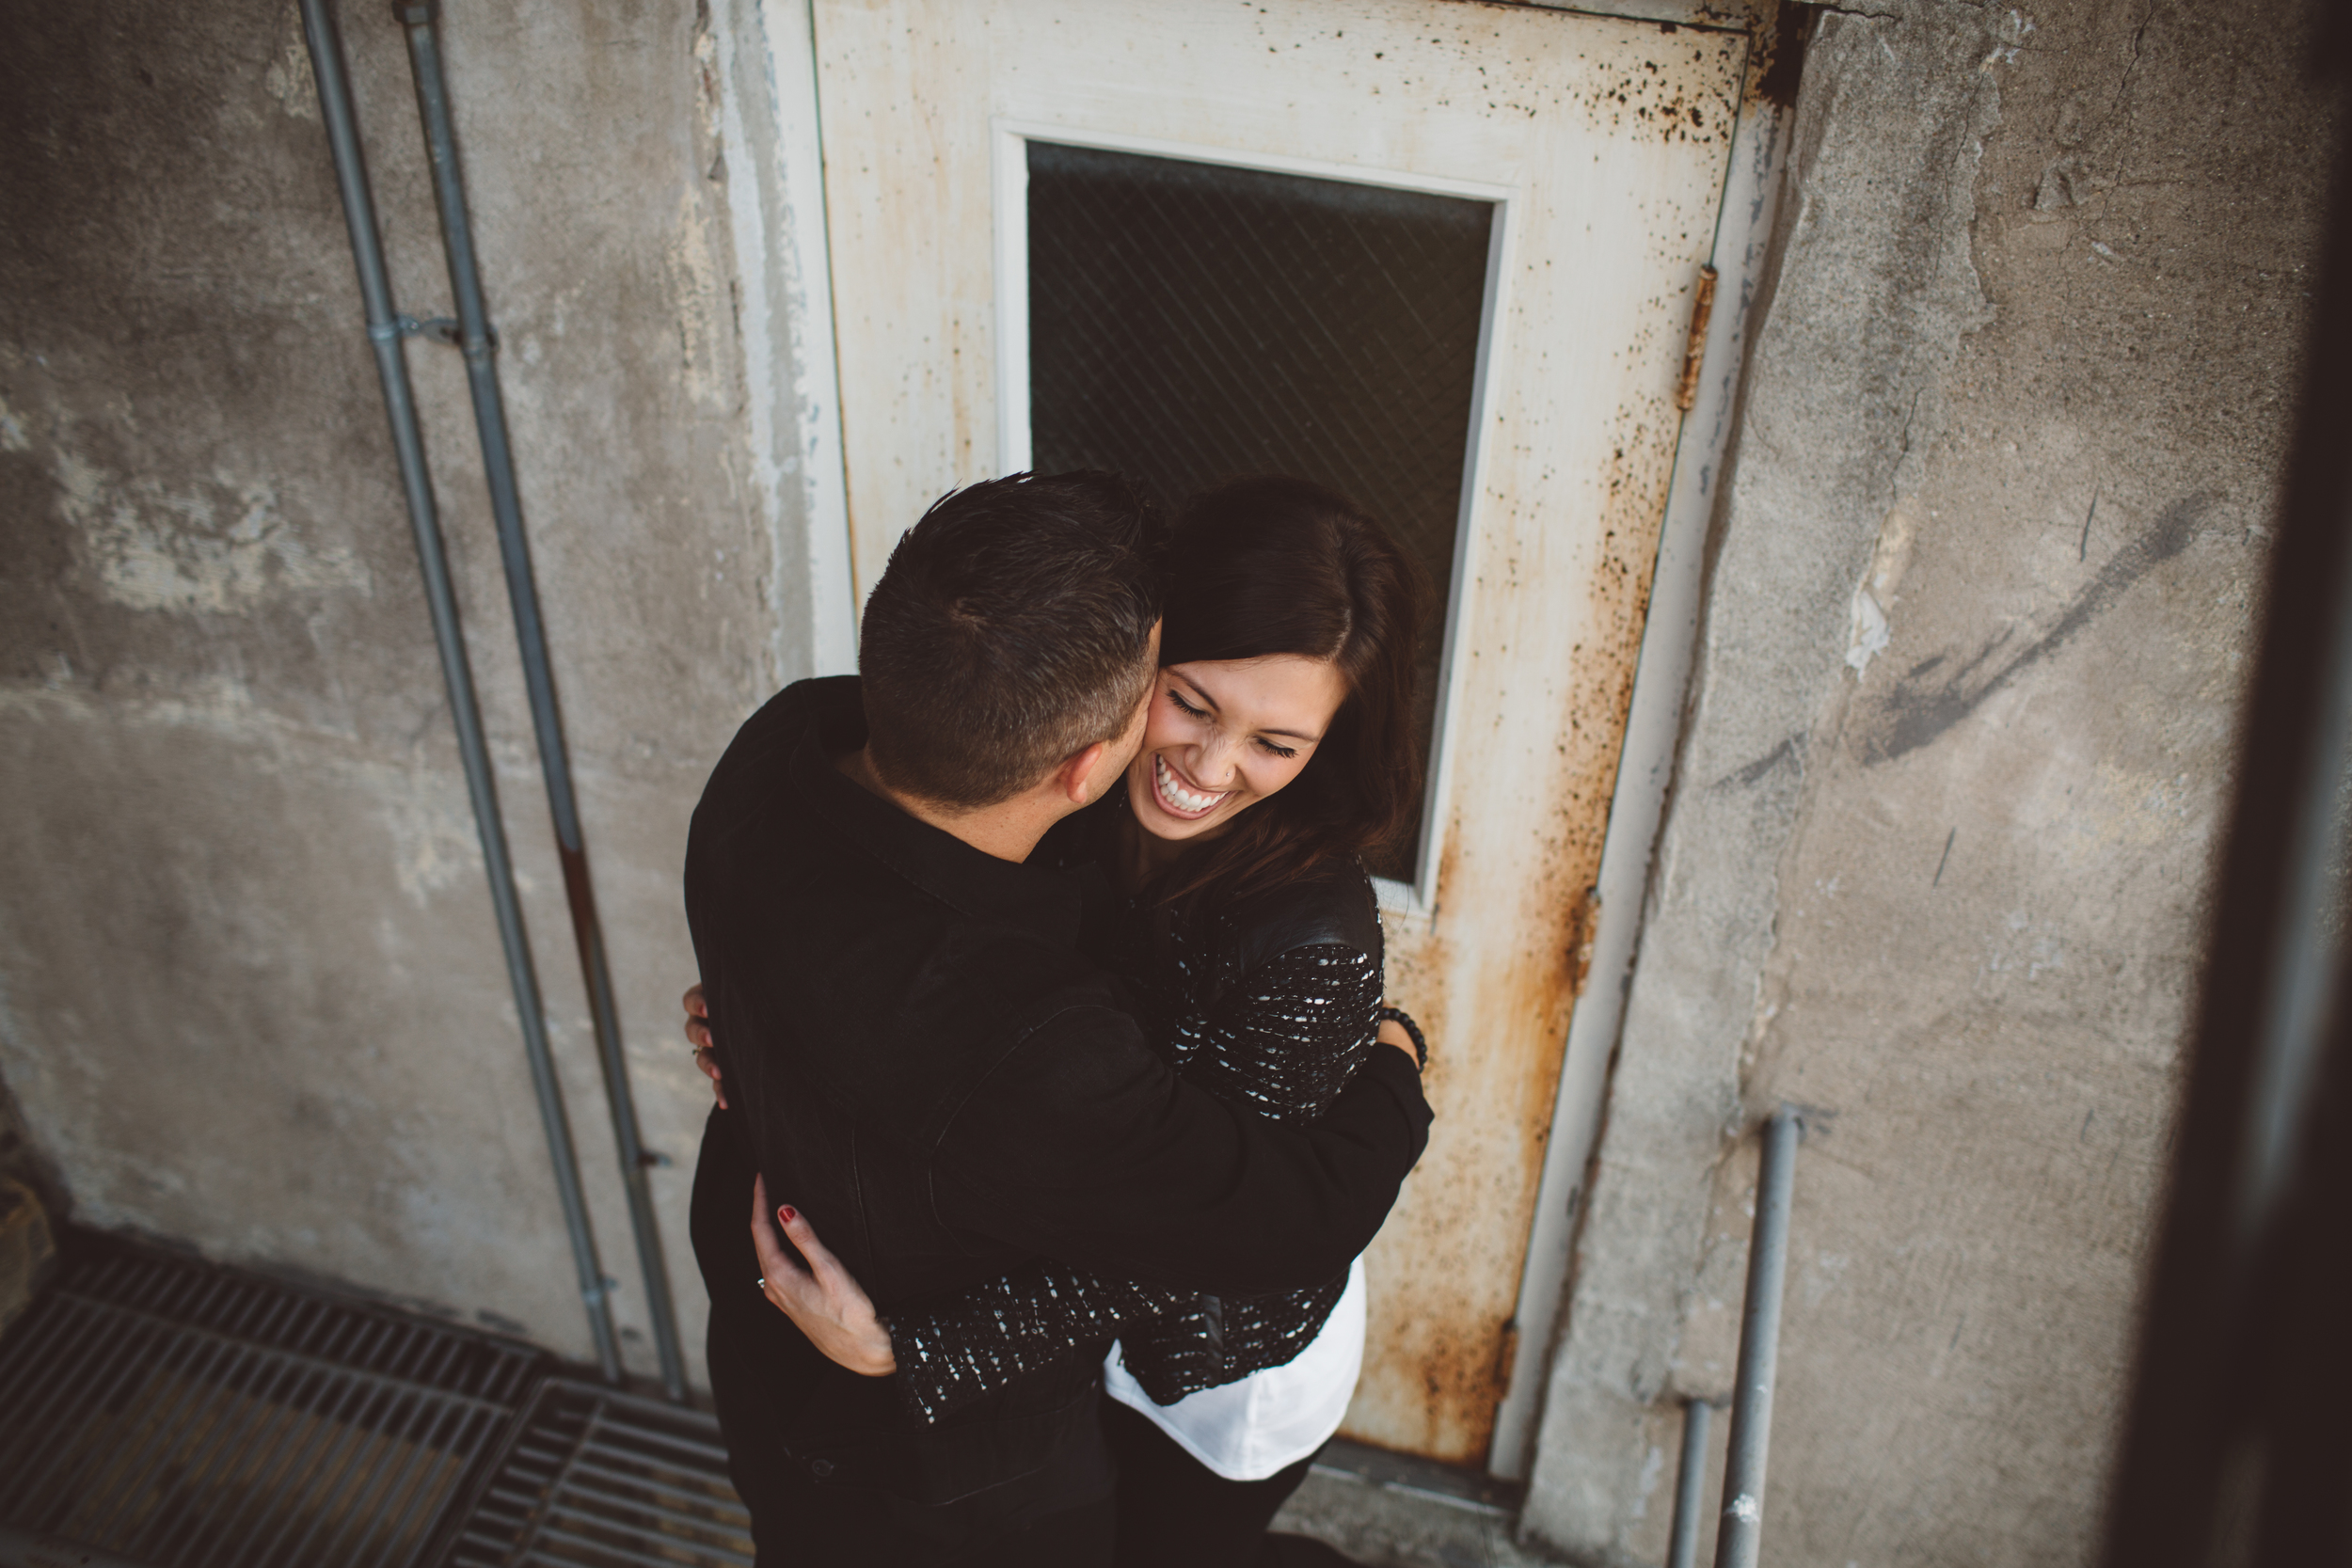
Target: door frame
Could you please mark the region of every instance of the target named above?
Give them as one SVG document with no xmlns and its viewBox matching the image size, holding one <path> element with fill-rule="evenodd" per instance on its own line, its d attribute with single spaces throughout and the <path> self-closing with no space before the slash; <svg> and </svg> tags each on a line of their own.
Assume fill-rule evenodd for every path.
<svg viewBox="0 0 2352 1568">
<path fill-rule="evenodd" d="M 1716 504 L 1779 193 L 1787 112 L 1756 94 L 1756 44 L 1770 40 L 1772 8 L 1761 0 L 1536 0 L 1545 8 L 1749 34 L 1751 60 L 1711 252 L 1720 278 L 1695 402 L 1682 418 L 1600 866 L 1588 981 L 1572 1015 L 1517 1305 L 1517 1355 L 1497 1415 L 1487 1469 L 1509 1481 L 1530 1475 L 1582 1205 L 1584 1177 L 1597 1139 L 1699 631 L 1706 540 Z M 818 103 L 818 59 L 812 0 L 709 0 L 719 49 L 736 255 L 744 300 L 773 303 L 742 312 L 755 464 L 775 478 L 762 496 L 777 543 L 777 606 L 795 603 L 787 578 L 795 562 L 805 563 L 807 619 L 798 632 L 780 623 L 778 665 L 819 674 L 855 671 L 855 618 Z M 996 131 L 1050 133 L 1072 144 L 1157 151 L 1062 128 L 1019 124 Z M 1425 832 L 1422 877 L 1402 907 L 1427 913 L 1418 895 L 1437 860 Z M 1482 327 L 1479 396 L 1483 397 L 1492 310 Z M 1363 181 L 1361 171 L 1300 167 L 1297 171 Z M 1468 523 L 1457 529 L 1457 594 Z M 1016 341 L 1025 384 L 1026 331 Z M 1432 776 L 1430 800 L 1439 800 L 1445 780 Z M 1444 693 L 1456 679 L 1449 646 Z M 1227 154 L 1213 161 L 1273 167 Z M 1000 455 L 1015 451 L 1000 423 Z M 999 321 L 1006 317 L 1000 253 Z M 1391 882 L 1385 903 L 1408 891 Z"/>
</svg>

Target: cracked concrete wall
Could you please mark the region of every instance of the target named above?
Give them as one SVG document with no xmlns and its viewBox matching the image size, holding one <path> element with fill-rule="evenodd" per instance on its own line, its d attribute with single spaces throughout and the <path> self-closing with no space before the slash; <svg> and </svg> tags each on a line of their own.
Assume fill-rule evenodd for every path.
<svg viewBox="0 0 2352 1568">
<path fill-rule="evenodd" d="M 1801 1161 L 1763 1539 L 1775 1562 L 2077 1563 L 2091 1558 L 2197 972 L 2296 376 L 2336 104 L 2303 71 L 2313 15 L 2290 4 L 2217 8 L 2164 0 L 2072 0 L 2014 9 L 1940 0 L 1875 0 L 1820 16 L 1796 108 L 1775 279 L 1746 378 L 1732 478 L 1713 544 L 1703 640 L 1523 1529 L 1587 1563 L 1655 1563 L 1665 1549 L 1682 1397 L 1728 1398 L 1752 1209 L 1757 1118 L 1782 1101 L 1815 1108 Z"/>
<path fill-rule="evenodd" d="M 585 1326 L 488 901 L 304 43 L 292 0 L 191 8 L 129 0 L 57 8 L 16 0 L 0 86 L 9 154 L 0 178 L 0 1066 L 40 1154 L 87 1223 L 164 1235 L 220 1257 L 341 1279 L 588 1353 Z M 755 487 L 746 378 L 790 375 L 739 339 L 730 205 L 759 159 L 721 138 L 723 52 L 694 8 L 587 0 L 516 8 L 458 0 L 442 30 L 523 492 L 639 1103 L 651 1145 L 680 1159 L 654 1180 L 695 1362 L 703 1300 L 687 1241 L 685 1200 L 707 1091 L 677 1032 L 675 997 L 693 973 L 675 885 L 688 816 L 709 761 L 750 708 L 807 664 L 798 499 Z M 408 348 L 573 1126 L 632 1365 L 649 1370 L 643 1301 L 548 826 L 459 358 L 421 341 Z M 450 301 L 400 31 L 382 6 L 340 7 L 399 304 L 414 315 L 446 314 Z"/>
</svg>

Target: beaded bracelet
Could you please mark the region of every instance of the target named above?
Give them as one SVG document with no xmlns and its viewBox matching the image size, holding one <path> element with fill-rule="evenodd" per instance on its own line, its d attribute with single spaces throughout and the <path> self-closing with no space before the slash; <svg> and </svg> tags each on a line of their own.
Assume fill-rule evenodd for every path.
<svg viewBox="0 0 2352 1568">
<path fill-rule="evenodd" d="M 1406 1033 L 1413 1045 L 1417 1059 L 1417 1070 L 1425 1071 L 1428 1055 L 1428 1050 L 1424 1035 L 1415 1021 L 1403 1009 L 1384 1005 L 1377 1009 L 1376 1019 L 1382 1021 L 1393 1021 L 1401 1025 Z"/>
</svg>

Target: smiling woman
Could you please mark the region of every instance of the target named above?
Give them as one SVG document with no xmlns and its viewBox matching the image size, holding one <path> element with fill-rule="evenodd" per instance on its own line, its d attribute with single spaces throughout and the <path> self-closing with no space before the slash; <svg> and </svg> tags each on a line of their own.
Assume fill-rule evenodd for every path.
<svg viewBox="0 0 2352 1568">
<path fill-rule="evenodd" d="M 1143 750 L 1128 779 L 1136 814 L 1162 839 L 1196 840 L 1213 836 L 1226 828 L 1234 813 L 1287 785 L 1309 762 L 1348 692 L 1336 665 L 1325 658 L 1282 655 L 1220 663 L 1202 662 L 1166 669 L 1150 714 Z"/>
<path fill-rule="evenodd" d="M 1168 871 L 1167 898 L 1210 889 L 1219 897 L 1241 896 L 1278 884 L 1328 855 L 1363 855 L 1391 842 L 1411 824 L 1421 773 L 1419 732 L 1412 720 L 1413 663 L 1430 594 L 1426 576 L 1380 526 L 1340 495 L 1302 480 L 1268 477 L 1238 481 L 1198 497 L 1184 508 L 1171 540 L 1161 680 L 1152 699 L 1143 748 L 1128 771 L 1129 804 L 1139 827 L 1138 872 Z"/>
</svg>

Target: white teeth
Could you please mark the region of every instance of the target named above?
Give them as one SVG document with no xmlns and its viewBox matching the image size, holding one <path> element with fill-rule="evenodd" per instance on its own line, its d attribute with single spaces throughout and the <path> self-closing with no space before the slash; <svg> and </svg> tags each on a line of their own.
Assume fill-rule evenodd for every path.
<svg viewBox="0 0 2352 1568">
<path fill-rule="evenodd" d="M 1203 812 L 1225 797 L 1226 791 L 1209 795 L 1200 795 L 1185 789 L 1178 783 L 1163 758 L 1155 755 L 1153 761 L 1155 784 L 1165 801 L 1180 813 L 1192 814 Z"/>
</svg>

